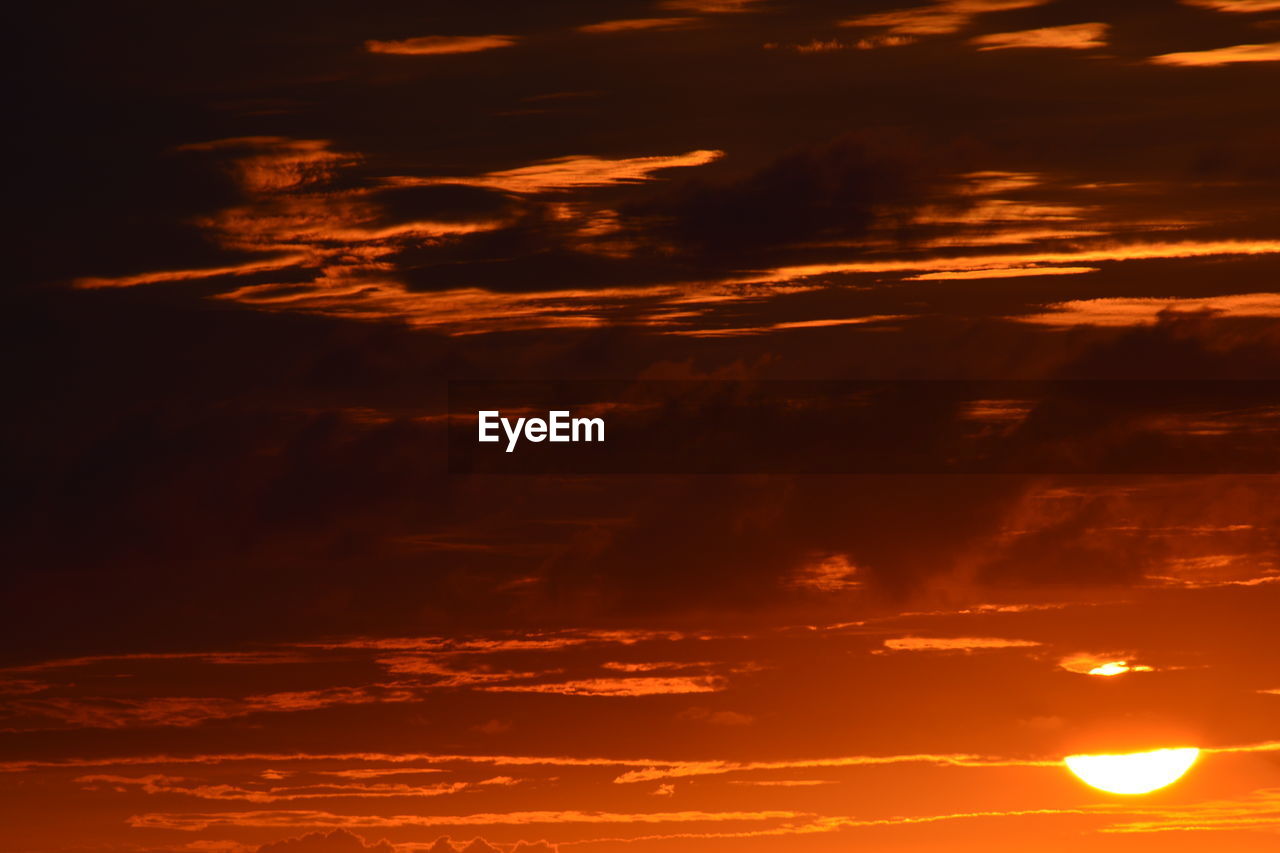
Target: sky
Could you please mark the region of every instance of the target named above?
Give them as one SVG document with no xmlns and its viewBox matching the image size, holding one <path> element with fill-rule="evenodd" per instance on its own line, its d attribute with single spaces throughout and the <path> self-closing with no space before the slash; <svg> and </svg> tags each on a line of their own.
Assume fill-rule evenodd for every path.
<svg viewBox="0 0 1280 853">
<path fill-rule="evenodd" d="M 12 205 L 22 247 L 3 320 L 10 372 L 0 626 L 0 804 L 7 848 L 26 853 L 740 853 L 1273 850 L 1280 827 L 1280 459 L 1280 164 L 1280 3 L 1269 0 L 722 0 L 247 3 L 45 5 L 14 18 L 20 58 Z M 542 406 L 567 395 L 606 417 L 613 440 L 597 453 L 469 456 L 477 406 Z M 1065 756 L 1199 748 L 1185 777 L 1147 795 L 1108 794 L 1071 774 Z"/>
</svg>

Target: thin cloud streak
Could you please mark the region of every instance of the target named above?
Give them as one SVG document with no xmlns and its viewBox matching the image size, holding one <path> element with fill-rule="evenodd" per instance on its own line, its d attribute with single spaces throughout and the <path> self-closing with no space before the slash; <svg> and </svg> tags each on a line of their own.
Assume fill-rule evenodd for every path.
<svg viewBox="0 0 1280 853">
<path fill-rule="evenodd" d="M 969 25 L 974 18 L 985 13 L 1028 8 L 1044 5 L 1049 0 L 937 0 L 933 5 L 869 14 L 841 21 L 839 25 L 850 27 L 883 27 L 893 34 L 913 36 L 920 35 L 942 35 L 954 33 Z"/>
<path fill-rule="evenodd" d="M 1280 11 L 1280 0 L 1181 0 L 1184 5 L 1209 9 L 1222 12 L 1246 14 L 1274 11 Z"/>
<path fill-rule="evenodd" d="M 1131 326 L 1156 323 L 1162 316 L 1178 312 L 1192 313 L 1203 312 L 1219 317 L 1247 317 L 1270 318 L 1280 317 L 1280 293 L 1251 293 L 1213 297 L 1162 298 L 1150 297 L 1126 298 L 1103 298 L 1056 303 L 1045 312 L 1014 318 L 1021 322 L 1057 326 L 1091 325 L 1116 327 Z"/>
<path fill-rule="evenodd" d="M 1105 47 L 1108 24 L 1093 22 L 1013 32 L 989 34 L 970 39 L 970 43 L 979 46 L 979 50 L 986 51 L 1020 48 L 1041 48 L 1081 50 Z"/>
<path fill-rule="evenodd" d="M 697 811 L 641 813 L 584 812 L 573 810 L 551 811 L 530 811 L 460 815 L 345 815 L 322 811 L 278 810 L 272 811 L 201 813 L 154 813 L 135 815 L 129 819 L 129 825 L 138 828 L 199 831 L 215 827 L 301 827 L 376 828 L 453 826 L 518 826 L 536 824 L 652 824 L 665 823 L 744 822 L 805 818 L 807 813 L 777 810 L 750 812 L 707 812 Z"/>
<path fill-rule="evenodd" d="M 371 53 L 415 56 L 471 53 L 511 46 L 517 42 L 517 37 L 505 35 L 484 35 L 482 36 L 426 36 L 387 41 L 371 40 L 365 42 L 365 49 Z"/>
<path fill-rule="evenodd" d="M 1149 62 L 1156 64 L 1193 67 L 1212 67 L 1232 64 L 1280 61 L 1280 42 L 1258 44 L 1244 44 L 1202 51 L 1179 52 L 1159 55 L 1150 58 Z"/>
<path fill-rule="evenodd" d="M 421 186 L 453 184 L 497 189 L 508 192 L 530 194 L 579 188 L 600 187 L 616 184 L 640 183 L 651 179 L 651 172 L 669 168 L 701 166 L 723 157 L 723 152 L 716 150 L 693 150 L 683 154 L 668 156 L 651 156 L 611 159 L 585 155 L 566 156 L 512 169 L 492 172 L 476 177 L 393 177 L 385 180 L 391 186 Z"/>
<path fill-rule="evenodd" d="M 892 651 L 969 651 L 1016 648 L 1026 648 L 1040 646 L 1039 642 L 1026 640 L 984 637 L 944 637 L 938 638 L 916 637 L 902 637 L 883 641 L 884 647 Z"/>
<path fill-rule="evenodd" d="M 611 20 L 577 27 L 578 32 L 590 34 L 606 34 L 624 32 L 632 32 L 650 30 L 666 30 L 684 28 L 698 23 L 700 19 L 689 17 L 669 17 L 667 18 L 646 18 Z"/>
</svg>

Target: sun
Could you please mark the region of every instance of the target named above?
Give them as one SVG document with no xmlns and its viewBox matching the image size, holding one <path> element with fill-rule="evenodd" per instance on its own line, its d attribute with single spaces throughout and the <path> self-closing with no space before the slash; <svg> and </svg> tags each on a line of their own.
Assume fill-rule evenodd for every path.
<svg viewBox="0 0 1280 853">
<path fill-rule="evenodd" d="M 1200 750 L 1193 747 L 1160 749 L 1152 751 L 1124 754 L 1073 755 L 1065 758 L 1063 763 L 1082 781 L 1095 788 L 1116 794 L 1144 794 L 1164 787 L 1180 779 L 1198 758 Z"/>
</svg>

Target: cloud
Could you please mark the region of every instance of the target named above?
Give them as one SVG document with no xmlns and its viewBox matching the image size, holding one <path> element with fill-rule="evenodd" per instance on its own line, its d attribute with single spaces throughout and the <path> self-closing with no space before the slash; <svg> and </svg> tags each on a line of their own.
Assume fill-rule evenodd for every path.
<svg viewBox="0 0 1280 853">
<path fill-rule="evenodd" d="M 437 55 L 470 53 L 515 45 L 517 37 L 504 35 L 485 35 L 483 36 L 427 36 L 388 41 L 370 40 L 365 42 L 365 49 L 372 53 L 400 55 Z"/>
<path fill-rule="evenodd" d="M 1184 5 L 1192 6 L 1230 13 L 1256 13 L 1274 11 L 1280 11 L 1280 0 L 1181 0 Z"/>
<path fill-rule="evenodd" d="M 974 255 L 839 262 L 780 267 L 759 275 L 738 279 L 742 282 L 791 281 L 808 277 L 841 273 L 886 273 L 916 271 L 974 272 L 1033 268 L 1042 273 L 1053 268 L 1041 264 L 1070 264 L 1076 267 L 1082 262 L 1124 261 L 1240 255 L 1266 255 L 1280 253 L 1280 240 L 1230 240 L 1139 242 L 1124 243 L 1112 240 L 1067 251 L 1034 251 L 996 255 Z"/>
<path fill-rule="evenodd" d="M 1107 24 L 1094 22 L 1012 32 L 988 34 L 971 39 L 969 43 L 977 45 L 984 51 L 1017 48 L 1039 48 L 1088 49 L 1106 46 Z"/>
<path fill-rule="evenodd" d="M 1085 324 L 1116 327 L 1152 325 L 1179 313 L 1244 318 L 1280 318 L 1280 295 L 1260 292 L 1195 298 L 1113 297 L 1069 301 L 1051 305 L 1043 312 L 1020 317 L 1018 321 L 1065 327 Z"/>
<path fill-rule="evenodd" d="M 681 712 L 676 716 L 680 719 L 701 722 L 718 726 L 738 727 L 751 725 L 757 720 L 753 715 L 730 710 L 719 710 L 703 707 L 691 707 Z"/>
<path fill-rule="evenodd" d="M 690 180 L 647 200 L 622 207 L 625 225 L 641 232 L 648 241 L 670 241 L 695 264 L 740 263 L 765 251 L 807 242 L 862 236 L 880 219 L 914 207 L 940 182 L 946 152 L 924 152 L 919 144 L 892 132 L 846 135 L 827 142 L 797 148 L 735 179 L 717 182 Z"/>
<path fill-rule="evenodd" d="M 315 784 L 263 785 L 253 787 L 223 783 L 211 784 L 188 778 L 153 774 L 137 777 L 131 777 L 109 774 L 89 774 L 77 778 L 76 782 L 90 790 L 111 789 L 117 791 L 135 789 L 148 794 L 178 794 L 206 800 L 235 801 L 270 803 L 314 799 L 354 798 L 358 799 L 444 796 L 475 789 L 480 785 L 495 784 L 492 780 L 475 783 L 457 782 L 432 785 L 415 785 L 399 783 L 327 782 Z M 398 769 L 387 775 L 415 772 Z M 345 772 L 335 771 L 334 776 Z"/>
<path fill-rule="evenodd" d="M 1126 654 L 1106 654 L 1078 653 L 1059 659 L 1058 666 L 1065 670 L 1073 673 L 1103 677 L 1113 677 L 1132 672 L 1154 672 L 1151 666 L 1130 663 L 1131 656 Z"/>
<path fill-rule="evenodd" d="M 1208 50 L 1170 53 L 1151 57 L 1148 61 L 1156 64 L 1195 67 L 1211 67 L 1231 64 L 1280 61 L 1280 42 L 1259 44 L 1244 44 Z"/>
<path fill-rule="evenodd" d="M 361 837 L 342 829 L 338 829 L 328 833 L 309 833 L 298 837 L 270 843 L 258 847 L 255 853 L 394 853 L 394 849 L 390 843 L 384 840 L 376 843 L 367 842 Z"/>
<path fill-rule="evenodd" d="M 683 28 L 699 22 L 699 18 L 681 17 L 668 17 L 666 18 L 643 18 L 612 20 L 576 27 L 579 32 L 594 34 L 602 34 L 622 32 L 630 32 L 646 30 L 666 30 Z"/>
<path fill-rule="evenodd" d="M 612 159 L 583 155 L 562 157 L 512 169 L 492 172 L 476 177 L 438 178 L 388 178 L 388 183 L 397 186 L 419 186 L 435 184 L 448 184 L 491 188 L 514 193 L 536 193 L 651 181 L 651 172 L 671 168 L 700 166 L 713 162 L 723 156 L 723 152 L 714 150 L 695 150 L 678 155 Z"/>
<path fill-rule="evenodd" d="M 930 638 L 920 637 L 902 637 L 883 641 L 884 648 L 894 651 L 974 651 L 981 650 L 1036 647 L 1042 644 L 1040 642 L 1016 639 L 972 637 Z"/>
<path fill-rule="evenodd" d="M 537 684 L 508 684 L 488 686 L 479 689 L 489 692 L 524 693 L 550 693 L 577 696 L 634 696 L 677 695 L 720 692 L 727 688 L 727 682 L 724 678 L 715 676 L 697 677 L 660 677 L 596 678 Z"/>
<path fill-rule="evenodd" d="M 55 697 L 22 699 L 9 703 L 7 712 L 10 717 L 48 719 L 74 728 L 124 728 L 158 726 L 190 727 L 213 720 L 229 719 L 260 713 L 286 713 L 334 707 L 375 703 L 401 703 L 418 700 L 418 692 L 382 685 L 355 687 L 330 687 L 304 691 L 293 691 L 234 698 L 211 697 L 154 696 L 143 698 L 87 697 Z"/>
<path fill-rule="evenodd" d="M 904 9 L 865 15 L 841 21 L 840 26 L 863 27 L 886 27 L 891 33 L 905 35 L 938 35 L 954 33 L 966 27 L 976 16 L 986 13 L 1013 10 L 1043 5 L 1049 0 L 937 0 L 932 5 L 912 7 Z"/>
<path fill-rule="evenodd" d="M 642 769 L 627 771 L 612 780 L 617 784 L 628 784 L 666 779 L 724 775 L 738 773 L 785 770 L 803 770 L 827 768 L 868 767 L 907 764 L 920 764 L 937 766 L 979 768 L 986 767 L 1059 767 L 1060 761 L 1008 758 L 970 754 L 903 754 L 872 756 L 868 755 L 838 756 L 826 758 L 771 761 L 674 761 L 663 764 L 655 763 Z"/>
<path fill-rule="evenodd" d="M 567 810 L 551 811 L 527 811 L 457 815 L 350 815 L 321 811 L 293 810 L 199 813 L 146 813 L 130 817 L 129 823 L 132 827 L 192 831 L 198 831 L 214 827 L 295 827 L 384 828 L 406 827 L 565 824 L 646 824 L 765 821 L 801 818 L 803 813 L 779 810 L 709 812 L 699 811 L 624 813 Z"/>
</svg>

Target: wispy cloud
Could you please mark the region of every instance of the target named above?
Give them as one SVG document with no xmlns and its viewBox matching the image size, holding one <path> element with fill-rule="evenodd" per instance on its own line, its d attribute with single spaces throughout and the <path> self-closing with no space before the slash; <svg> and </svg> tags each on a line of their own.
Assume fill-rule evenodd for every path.
<svg viewBox="0 0 1280 853">
<path fill-rule="evenodd" d="M 365 49 L 372 53 L 400 55 L 438 55 L 471 53 L 511 46 L 517 42 L 517 37 L 505 35 L 482 35 L 478 36 L 426 36 L 397 40 L 370 40 L 365 42 Z"/>
<path fill-rule="evenodd" d="M 180 795 L 207 800 L 242 801 L 257 803 L 270 803 L 312 799 L 414 797 L 434 797 L 448 795 L 481 787 L 484 783 L 451 782 L 428 785 L 418 785 L 399 783 L 334 782 L 325 784 L 265 785 L 251 787 L 222 783 L 213 784 L 187 778 L 155 774 L 134 777 L 108 774 L 90 774 L 75 778 L 76 782 L 89 790 L 112 789 L 117 790 L 134 789 L 147 794 Z"/>
<path fill-rule="evenodd" d="M 802 818 L 806 813 L 779 810 L 727 812 L 690 811 L 642 813 L 587 812 L 571 810 L 549 811 L 528 811 L 458 815 L 346 815 L 323 811 L 278 810 L 274 811 L 196 813 L 150 813 L 130 817 L 129 825 L 138 828 L 197 831 L 215 827 L 301 827 L 374 828 L 447 826 L 514 826 L 538 824 L 645 824 L 766 821 Z"/>
<path fill-rule="evenodd" d="M 985 637 L 905 637 L 884 640 L 884 648 L 894 651 L 969 651 L 1035 647 L 1041 645 L 1038 641 Z"/>
<path fill-rule="evenodd" d="M 1190 298 L 1170 298 L 1142 297 L 1132 298 L 1112 297 L 1087 300 L 1076 300 L 1054 304 L 1045 312 L 1017 318 L 1023 322 L 1039 323 L 1048 325 L 1069 326 L 1088 324 L 1102 326 L 1132 326 L 1156 323 L 1161 317 L 1180 312 L 1202 312 L 1221 317 L 1256 317 L 1271 318 L 1280 317 L 1280 295 L 1272 293 L 1252 293 L 1223 296 Z"/>
<path fill-rule="evenodd" d="M 1280 11 L 1280 0 L 1182 0 L 1183 5 L 1205 8 L 1228 13 L 1256 13 L 1274 11 Z"/>
<path fill-rule="evenodd" d="M 1106 46 L 1107 24 L 1093 22 L 1021 31 L 989 34 L 973 38 L 969 41 L 984 51 L 1019 48 L 1089 49 Z"/>
<path fill-rule="evenodd" d="M 1256 44 L 1244 44 L 1208 50 L 1170 53 L 1151 57 L 1149 61 L 1156 64 L 1181 66 L 1211 67 L 1231 64 L 1280 61 L 1280 42 Z"/>
<path fill-rule="evenodd" d="M 490 172 L 476 177 L 395 177 L 387 179 L 387 183 L 396 186 L 424 186 L 440 184 L 454 184 L 489 188 L 518 193 L 533 193 L 649 181 L 653 172 L 664 169 L 705 165 L 722 157 L 724 152 L 713 150 L 694 150 L 679 155 L 638 157 L 613 159 L 584 155 L 562 157 L 508 170 Z"/>
<path fill-rule="evenodd" d="M 336 687 L 255 695 L 240 698 L 165 696 L 138 698 L 95 697 L 70 697 L 26 698 L 10 702 L 6 710 L 10 718 L 53 721 L 60 726 L 107 729 L 158 726 L 190 727 L 212 720 L 228 719 L 260 713 L 287 713 L 342 706 L 416 701 L 420 696 L 417 692 L 394 687 L 372 685 L 356 687 Z M 47 728 L 49 723 L 39 723 L 36 728 Z M 16 730 L 24 730 L 20 723 Z"/>
<path fill-rule="evenodd" d="M 904 35 L 938 35 L 954 33 L 966 27 L 976 16 L 986 13 L 1041 6 L 1049 0 L 937 0 L 931 5 L 870 14 L 841 21 L 841 26 L 866 27 L 886 27 L 890 33 Z"/>
<path fill-rule="evenodd" d="M 652 30 L 666 30 L 684 28 L 697 23 L 701 19 L 690 17 L 674 17 L 658 18 L 649 18 L 620 19 L 579 26 L 577 30 L 582 33 L 595 34 L 603 34 Z"/>
<path fill-rule="evenodd" d="M 615 697 L 694 694 L 720 692 L 728 686 L 725 678 L 714 676 L 689 677 L 679 676 L 670 677 L 642 676 L 626 678 L 594 678 L 532 684 L 507 684 L 488 686 L 479 689 L 488 692 L 528 693 L 545 693 L 572 696 L 611 696 Z"/>
</svg>

